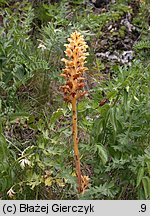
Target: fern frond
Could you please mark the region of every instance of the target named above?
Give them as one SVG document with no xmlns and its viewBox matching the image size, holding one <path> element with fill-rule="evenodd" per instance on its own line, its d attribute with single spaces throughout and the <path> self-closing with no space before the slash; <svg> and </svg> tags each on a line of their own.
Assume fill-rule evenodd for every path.
<svg viewBox="0 0 150 216">
<path fill-rule="evenodd" d="M 139 50 L 144 49 L 149 49 L 150 47 L 150 40 L 143 40 L 141 41 L 140 41 L 135 44 L 134 44 L 133 48 L 136 50 L 138 50 L 141 49 Z"/>
</svg>

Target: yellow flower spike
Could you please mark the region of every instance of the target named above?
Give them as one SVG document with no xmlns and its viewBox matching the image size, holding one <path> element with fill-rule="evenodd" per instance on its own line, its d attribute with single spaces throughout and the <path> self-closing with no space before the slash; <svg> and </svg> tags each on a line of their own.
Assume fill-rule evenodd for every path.
<svg viewBox="0 0 150 216">
<path fill-rule="evenodd" d="M 79 32 L 75 31 L 71 35 L 68 39 L 69 44 L 65 44 L 66 49 L 65 53 L 68 58 L 69 59 L 63 58 L 62 60 L 65 64 L 65 69 L 62 70 L 63 72 L 60 76 L 64 77 L 66 81 L 65 85 L 60 87 L 60 88 L 64 93 L 64 99 L 66 102 L 70 102 L 72 105 L 72 131 L 74 147 L 74 153 L 76 169 L 77 182 L 78 186 L 78 191 L 79 193 L 83 193 L 85 189 L 85 184 L 83 187 L 83 182 L 84 182 L 86 178 L 86 188 L 88 184 L 88 177 L 83 177 L 81 174 L 80 164 L 80 160 L 78 146 L 78 141 L 77 120 L 77 109 L 76 104 L 78 99 L 84 96 L 87 92 L 82 90 L 85 84 L 84 83 L 85 78 L 83 77 L 82 76 L 84 72 L 88 70 L 88 68 L 84 67 L 86 56 L 89 55 L 86 51 L 88 47 L 83 37 Z"/>
<path fill-rule="evenodd" d="M 85 191 L 89 185 L 90 178 L 87 176 L 81 176 L 82 189 L 82 193 L 83 195 Z"/>
</svg>

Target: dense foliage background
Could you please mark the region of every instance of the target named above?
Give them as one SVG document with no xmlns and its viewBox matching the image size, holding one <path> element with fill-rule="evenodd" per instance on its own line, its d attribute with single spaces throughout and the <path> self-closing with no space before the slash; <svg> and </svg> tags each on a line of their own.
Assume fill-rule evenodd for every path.
<svg viewBox="0 0 150 216">
<path fill-rule="evenodd" d="M 145 0 L 128 0 L 106 1 L 95 7 L 89 0 L 74 0 L 70 1 L 64 0 L 57 1 L 45 0 L 34 1 L 0 0 L 0 136 L 0 199 L 150 199 L 150 74 L 150 2 Z M 86 74 L 86 89 L 88 93 L 78 104 L 79 147 L 80 151 L 82 173 L 90 177 L 90 185 L 83 195 L 77 195 L 72 143 L 71 118 L 70 105 L 64 102 L 59 87 L 63 83 L 63 79 L 59 76 L 64 66 L 61 60 L 64 56 L 64 52 L 66 40 L 74 30 L 78 30 L 84 35 L 89 47 L 89 54 L 86 66 L 90 69 Z"/>
</svg>

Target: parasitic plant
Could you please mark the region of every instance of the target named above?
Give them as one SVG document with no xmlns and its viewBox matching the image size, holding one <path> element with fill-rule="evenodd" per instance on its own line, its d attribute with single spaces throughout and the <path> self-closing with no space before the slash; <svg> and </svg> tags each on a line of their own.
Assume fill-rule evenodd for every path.
<svg viewBox="0 0 150 216">
<path fill-rule="evenodd" d="M 63 58 L 62 60 L 65 64 L 65 69 L 63 69 L 63 73 L 60 75 L 64 77 L 66 81 L 65 85 L 61 86 L 61 90 L 63 91 L 64 95 L 64 100 L 72 104 L 72 131 L 74 147 L 74 153 L 76 168 L 76 174 L 77 178 L 78 190 L 79 193 L 83 193 L 85 189 L 88 185 L 89 178 L 86 176 L 82 176 L 81 173 L 80 164 L 80 160 L 78 146 L 78 142 L 77 121 L 77 100 L 82 97 L 86 94 L 86 91 L 83 91 L 84 83 L 85 78 L 83 77 L 83 73 L 88 70 L 88 68 L 84 66 L 86 57 L 88 54 L 86 51 L 87 47 L 86 42 L 85 42 L 83 37 L 79 32 L 75 31 L 76 32 L 72 33 L 70 38 L 68 38 L 69 44 L 65 44 L 66 49 L 65 53 L 68 58 Z"/>
</svg>

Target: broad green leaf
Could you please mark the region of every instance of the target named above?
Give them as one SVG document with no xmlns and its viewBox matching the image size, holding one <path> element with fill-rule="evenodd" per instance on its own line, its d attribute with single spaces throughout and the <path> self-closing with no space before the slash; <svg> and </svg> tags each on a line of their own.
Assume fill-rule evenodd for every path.
<svg viewBox="0 0 150 216">
<path fill-rule="evenodd" d="M 137 186 L 136 184 L 137 188 L 139 186 L 144 175 L 144 167 L 141 167 L 138 172 L 137 179 Z"/>
<path fill-rule="evenodd" d="M 53 112 L 52 117 L 51 115 L 50 121 L 51 127 L 53 127 L 56 121 L 63 115 L 64 115 L 64 110 L 62 108 L 58 108 L 60 109 L 57 109 L 57 111 Z"/>
<path fill-rule="evenodd" d="M 105 165 L 108 160 L 108 157 L 106 149 L 103 145 L 99 144 L 96 145 L 96 146 L 98 154 L 101 159 L 103 164 Z"/>
<path fill-rule="evenodd" d="M 113 126 L 115 133 L 117 131 L 116 120 L 116 111 L 115 107 L 111 109 L 110 110 L 110 119 Z"/>
<path fill-rule="evenodd" d="M 147 177 L 143 177 L 142 180 L 143 186 L 144 188 L 145 198 L 148 199 L 150 198 L 150 181 L 149 177 L 145 176 Z"/>
</svg>

